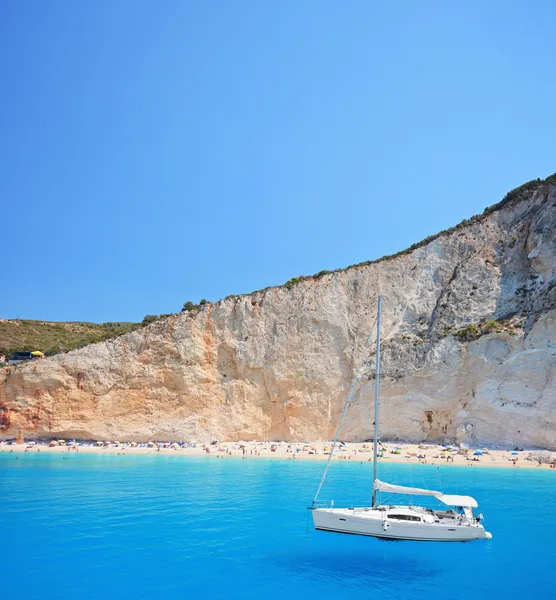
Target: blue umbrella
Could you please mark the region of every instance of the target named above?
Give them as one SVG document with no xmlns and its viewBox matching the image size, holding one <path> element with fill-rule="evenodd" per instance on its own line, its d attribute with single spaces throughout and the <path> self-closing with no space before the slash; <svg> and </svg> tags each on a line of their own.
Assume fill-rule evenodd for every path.
<svg viewBox="0 0 556 600">
<path fill-rule="evenodd" d="M 518 455 L 518 452 L 516 451 L 514 451 L 510 454 L 514 455 Z"/>
<path fill-rule="evenodd" d="M 483 452 L 480 450 L 476 450 L 474 453 L 474 455 L 479 456 L 483 455 Z"/>
</svg>

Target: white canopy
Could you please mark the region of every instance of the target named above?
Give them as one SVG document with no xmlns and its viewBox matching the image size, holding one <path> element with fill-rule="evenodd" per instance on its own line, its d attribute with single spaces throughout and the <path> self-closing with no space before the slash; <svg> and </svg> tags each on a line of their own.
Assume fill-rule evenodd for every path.
<svg viewBox="0 0 556 600">
<path fill-rule="evenodd" d="M 476 508 L 478 505 L 477 501 L 473 498 L 469 496 L 451 495 L 442 494 L 441 492 L 431 490 L 395 485 L 382 482 L 379 479 L 375 480 L 374 489 L 377 491 L 389 492 L 394 494 L 417 495 L 434 497 L 449 506 L 459 506 Z"/>
<path fill-rule="evenodd" d="M 438 497 L 442 495 L 441 492 L 429 490 L 418 488 L 395 485 L 381 482 L 378 478 L 375 482 L 374 487 L 376 491 L 381 491 L 393 493 L 397 494 L 416 495 L 429 496 Z"/>
<path fill-rule="evenodd" d="M 455 506 L 470 507 L 474 508 L 478 507 L 477 501 L 473 498 L 469 496 L 451 495 L 445 495 L 443 494 L 438 497 L 439 500 L 445 504 L 451 506 Z"/>
</svg>

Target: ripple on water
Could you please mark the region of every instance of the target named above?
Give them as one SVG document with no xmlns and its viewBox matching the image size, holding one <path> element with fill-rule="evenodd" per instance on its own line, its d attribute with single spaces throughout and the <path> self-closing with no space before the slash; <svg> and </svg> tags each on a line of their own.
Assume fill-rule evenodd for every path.
<svg viewBox="0 0 556 600">
<path fill-rule="evenodd" d="M 552 597 L 551 570 L 556 557 L 553 541 L 556 527 L 550 515 L 556 499 L 555 473 L 544 470 L 438 469 L 428 466 L 384 465 L 384 478 L 396 483 L 423 485 L 477 496 L 493 541 L 458 544 L 397 543 L 313 531 L 307 508 L 322 470 L 321 463 L 252 459 L 219 460 L 187 457 L 78 455 L 62 461 L 58 455 L 24 455 L 16 461 L 8 454 L 0 454 L 0 498 L 1 564 L 10 577 L 4 580 L 3 597 L 52 598 L 70 594 L 85 598 L 116 596 L 154 599 L 198 595 L 214 598 L 289 598 L 411 598 L 417 600 L 448 594 L 480 600 L 493 598 Z M 323 497 L 363 502 L 370 496 L 370 465 L 354 462 L 333 464 Z"/>
</svg>

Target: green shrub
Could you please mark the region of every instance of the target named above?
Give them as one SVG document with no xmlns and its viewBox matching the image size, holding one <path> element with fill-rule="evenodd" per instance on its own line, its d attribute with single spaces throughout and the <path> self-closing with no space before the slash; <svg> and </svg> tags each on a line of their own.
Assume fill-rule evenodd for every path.
<svg viewBox="0 0 556 600">
<path fill-rule="evenodd" d="M 292 289 L 295 286 L 303 281 L 307 279 L 307 277 L 305 276 L 298 276 L 300 277 L 295 277 L 287 281 L 284 285 L 288 290 Z"/>
<path fill-rule="evenodd" d="M 474 324 L 472 323 L 454 333 L 460 341 L 471 341 L 477 339 L 482 336 L 500 330 L 502 325 L 494 320 L 489 320 L 483 323 Z"/>
<path fill-rule="evenodd" d="M 148 325 L 158 320 L 160 318 L 156 315 L 146 315 L 143 319 L 141 325 L 144 326 Z"/>
<path fill-rule="evenodd" d="M 489 332 L 496 331 L 500 328 L 500 324 L 497 321 L 493 320 L 488 320 L 484 325 L 482 329 L 486 332 Z"/>
<path fill-rule="evenodd" d="M 197 310 L 200 307 L 197 305 L 190 301 L 188 301 L 184 303 L 184 304 L 181 312 Z"/>
<path fill-rule="evenodd" d="M 442 336 L 445 337 L 449 335 L 452 331 L 452 326 L 447 324 L 443 324 L 442 331 Z"/>
<path fill-rule="evenodd" d="M 455 335 L 462 341 L 470 341 L 478 337 L 478 330 L 475 324 L 472 323 L 463 328 L 457 331 Z"/>
</svg>

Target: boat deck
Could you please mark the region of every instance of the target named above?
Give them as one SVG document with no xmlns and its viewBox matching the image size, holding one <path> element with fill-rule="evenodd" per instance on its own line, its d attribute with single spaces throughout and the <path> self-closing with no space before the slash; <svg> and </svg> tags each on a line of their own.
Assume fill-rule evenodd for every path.
<svg viewBox="0 0 556 600">
<path fill-rule="evenodd" d="M 395 506 L 381 506 L 374 508 L 326 508 L 320 510 L 327 510 L 337 515 L 342 514 L 360 518 L 376 520 L 383 520 L 385 516 L 389 519 L 412 520 L 418 520 L 427 523 L 436 523 L 456 525 L 468 525 L 469 522 L 465 516 L 460 514 L 453 510 L 434 510 L 422 507 L 414 506 L 399 505 Z"/>
</svg>

